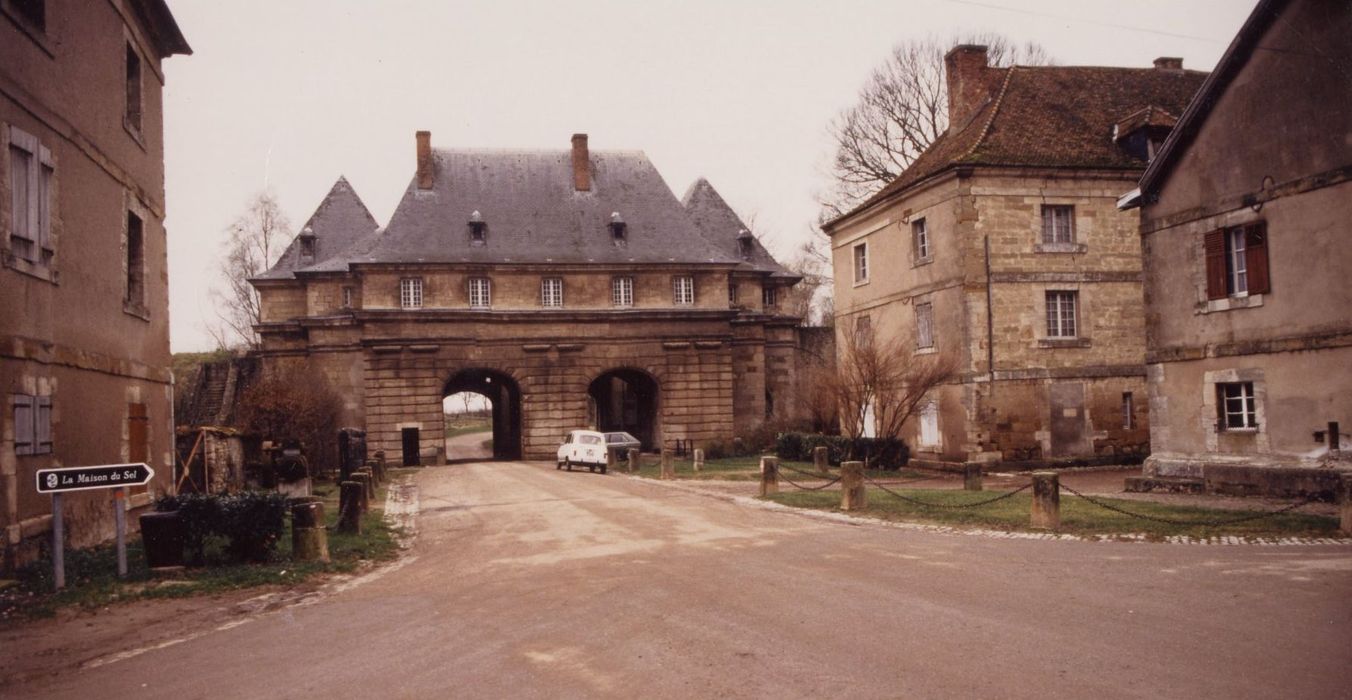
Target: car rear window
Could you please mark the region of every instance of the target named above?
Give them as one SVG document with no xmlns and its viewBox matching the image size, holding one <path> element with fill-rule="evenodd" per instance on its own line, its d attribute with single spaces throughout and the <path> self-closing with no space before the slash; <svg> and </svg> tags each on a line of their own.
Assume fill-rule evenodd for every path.
<svg viewBox="0 0 1352 700">
<path fill-rule="evenodd" d="M 602 440 L 599 436 L 591 435 L 583 435 L 578 437 L 581 444 L 601 444 Z"/>
</svg>

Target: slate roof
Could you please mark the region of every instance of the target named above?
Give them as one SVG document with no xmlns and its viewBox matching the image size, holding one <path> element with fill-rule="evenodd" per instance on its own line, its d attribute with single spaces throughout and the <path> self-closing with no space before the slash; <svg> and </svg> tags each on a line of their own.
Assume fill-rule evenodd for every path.
<svg viewBox="0 0 1352 700">
<path fill-rule="evenodd" d="M 700 263 L 739 264 L 741 259 L 704 236 L 643 152 L 591 150 L 592 190 L 574 190 L 570 150 L 433 150 L 434 188 L 422 191 L 411 181 L 385 232 L 373 236 L 365 250 L 352 250 L 349 263 L 520 263 L 543 264 L 590 263 Z M 476 210 L 486 225 L 486 243 L 472 246 L 467 222 Z M 628 226 L 625 245 L 614 244 L 609 225 L 612 214 L 618 212 Z"/>
<path fill-rule="evenodd" d="M 346 269 L 346 258 L 372 241 L 378 231 L 378 224 L 345 177 L 340 176 L 300 232 L 310 229 L 315 236 L 315 249 L 312 261 L 301 261 L 299 235 L 293 239 L 272 268 L 262 275 L 258 279 L 291 279 L 296 270 Z"/>
<path fill-rule="evenodd" d="M 686 211 L 695 225 L 710 244 L 727 254 L 742 259 L 739 268 L 769 273 L 778 277 L 800 277 L 782 266 L 775 260 L 754 235 L 750 234 L 750 228 L 740 218 L 706 179 L 700 178 L 690 186 L 681 201 Z M 749 256 L 743 257 L 738 239 L 747 235 L 751 248 Z"/>
<path fill-rule="evenodd" d="M 828 227 L 943 171 L 959 166 L 1035 166 L 1100 169 L 1143 169 L 1147 164 L 1113 142 L 1112 126 L 1149 106 L 1171 114 L 1181 114 L 1208 75 L 1197 71 L 1103 67 L 1017 66 L 985 69 L 993 87 L 991 96 L 964 124 L 952 125 L 895 180 L 846 215 L 827 223 Z"/>
</svg>

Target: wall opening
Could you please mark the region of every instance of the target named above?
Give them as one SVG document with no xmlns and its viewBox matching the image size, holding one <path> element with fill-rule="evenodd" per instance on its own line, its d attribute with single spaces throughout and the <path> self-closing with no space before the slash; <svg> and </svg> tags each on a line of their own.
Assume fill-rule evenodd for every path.
<svg viewBox="0 0 1352 700">
<path fill-rule="evenodd" d="M 456 374 L 448 380 L 443 390 L 443 414 L 458 401 L 464 406 L 485 406 L 491 425 L 492 458 L 500 460 L 519 460 L 522 455 L 521 435 L 522 427 L 521 392 L 518 384 L 511 376 L 498 370 L 478 369 L 467 369 Z M 471 397 L 467 404 L 462 394 L 478 395 L 483 399 L 477 402 Z M 457 459 L 456 455 L 448 451 L 448 459 Z M 454 396 L 460 397 L 449 402 L 444 399 Z M 448 432 L 443 426 L 443 436 Z"/>
<path fill-rule="evenodd" d="M 656 380 L 646 373 L 635 369 L 617 369 L 603 373 L 592 382 L 587 392 L 595 411 L 595 424 L 601 432 L 621 431 L 630 433 L 640 441 L 644 450 L 655 450 L 661 448 L 661 433 L 658 408 L 660 388 Z"/>
</svg>

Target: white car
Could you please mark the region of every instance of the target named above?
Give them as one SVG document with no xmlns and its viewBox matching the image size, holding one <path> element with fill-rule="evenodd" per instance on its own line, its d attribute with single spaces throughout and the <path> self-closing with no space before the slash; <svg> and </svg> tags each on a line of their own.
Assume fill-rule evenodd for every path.
<svg viewBox="0 0 1352 700">
<path fill-rule="evenodd" d="M 585 466 L 591 471 L 600 470 L 603 475 L 607 470 L 607 449 L 605 436 L 600 432 L 588 430 L 574 430 L 569 433 L 558 450 L 556 468 L 572 470 L 574 466 Z"/>
</svg>

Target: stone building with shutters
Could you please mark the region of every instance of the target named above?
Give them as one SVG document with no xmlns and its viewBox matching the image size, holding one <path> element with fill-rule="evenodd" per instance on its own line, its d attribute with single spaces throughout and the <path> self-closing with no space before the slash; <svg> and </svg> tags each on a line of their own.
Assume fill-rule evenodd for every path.
<svg viewBox="0 0 1352 700">
<path fill-rule="evenodd" d="M 153 494 L 170 488 L 173 442 L 166 250 L 161 60 L 191 51 L 163 0 L 118 0 L 94 3 L 0 0 L 0 265 L 0 391 L 3 401 L 0 441 L 0 519 L 5 569 L 32 558 L 51 525 L 51 498 L 35 493 L 37 469 L 145 461 L 157 472 L 151 487 L 132 489 L 129 508 L 146 508 Z M 112 491 L 74 492 L 64 499 L 65 530 L 72 546 L 93 544 L 112 534 Z"/>
<path fill-rule="evenodd" d="M 587 135 L 575 135 L 568 150 L 433 150 L 429 132 L 417 132 L 415 174 L 388 225 L 381 229 L 347 182 L 340 179 L 273 268 L 254 282 L 262 301 L 259 356 L 266 367 L 299 360 L 320 368 L 346 400 L 344 424 L 365 427 L 369 446 L 410 464 L 444 457 L 442 398 L 465 391 L 483 394 L 492 401 L 496 457 L 551 459 L 566 431 L 587 426 L 631 432 L 649 449 L 732 440 L 768 422 L 795 416 L 801 319 L 780 313 L 779 300 L 799 279 L 776 262 L 707 181 L 699 180 L 678 200 L 642 152 L 590 150 Z"/>
<path fill-rule="evenodd" d="M 957 377 L 934 391 L 902 429 L 916 459 L 947 463 L 1057 463 L 1139 461 L 1149 448 L 1149 416 L 1145 394 L 1145 349 L 1138 217 L 1116 210 L 1117 196 L 1133 186 L 1206 75 L 1182 69 L 1182 59 L 1160 58 L 1152 68 L 989 66 L 985 46 L 956 46 L 945 58 L 949 128 L 896 179 L 855 209 L 825 225 L 833 251 L 838 335 L 868 329 L 886 339 L 901 337 L 917 354 L 946 353 L 958 362 Z"/>
<path fill-rule="evenodd" d="M 1135 189 L 1122 199 L 1124 208 L 1139 207 L 1144 254 L 1148 379 L 1152 428 L 1152 454 L 1145 464 L 1146 476 L 1186 479 L 1210 489 L 1265 493 L 1331 491 L 1337 471 L 1352 468 L 1345 454 L 1352 431 L 1352 310 L 1352 250 L 1347 243 L 1348 221 L 1352 218 L 1352 93 L 1346 67 L 1352 64 L 1352 6 L 1337 0 L 1261 0 Z M 1331 451 L 1330 422 L 1340 425 L 1342 454 Z"/>
</svg>

